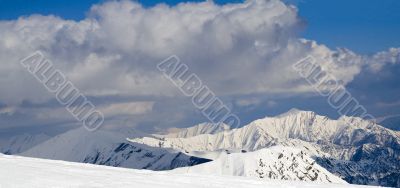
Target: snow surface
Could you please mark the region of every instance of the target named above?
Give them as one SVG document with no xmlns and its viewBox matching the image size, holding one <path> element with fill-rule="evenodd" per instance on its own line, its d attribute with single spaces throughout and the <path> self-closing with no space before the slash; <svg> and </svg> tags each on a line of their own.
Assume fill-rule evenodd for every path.
<svg viewBox="0 0 400 188">
<path fill-rule="evenodd" d="M 180 174 L 169 171 L 159 172 L 143 170 L 138 170 L 110 167 L 86 164 L 21 157 L 4 155 L 0 154 L 0 188 L 20 188 L 24 187 L 35 188 L 70 188 L 81 187 L 90 188 L 111 187 L 120 188 L 127 187 L 150 188 L 161 188 L 221 188 L 225 187 L 234 188 L 264 188 L 268 187 L 287 188 L 308 188 L 329 187 L 333 188 L 348 187 L 364 187 L 360 186 L 339 184 L 319 184 L 290 181 L 262 181 L 255 179 L 241 177 L 237 177 L 191 174 Z"/>
<path fill-rule="evenodd" d="M 290 180 L 312 182 L 312 181 L 328 183 L 338 183 L 347 184 L 345 181 L 332 174 L 318 164 L 302 150 L 294 148 L 278 146 L 274 146 L 274 147 L 262 149 L 254 152 L 226 154 L 222 155 L 214 161 L 190 167 L 179 168 L 173 171 L 180 172 L 185 172 L 205 174 L 226 175 L 252 177 L 256 177 L 267 180 L 273 179 L 282 180 Z"/>
</svg>

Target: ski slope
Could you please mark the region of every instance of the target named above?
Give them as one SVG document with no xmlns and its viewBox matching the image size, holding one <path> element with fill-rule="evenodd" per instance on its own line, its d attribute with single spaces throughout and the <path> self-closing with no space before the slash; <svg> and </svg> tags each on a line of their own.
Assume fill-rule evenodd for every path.
<svg viewBox="0 0 400 188">
<path fill-rule="evenodd" d="M 55 187 L 60 188 L 80 187 L 91 188 L 110 187 L 121 188 L 125 187 L 148 188 L 210 188 L 220 188 L 224 187 L 237 188 L 241 187 L 246 188 L 264 188 L 268 187 L 287 188 L 298 188 L 337 187 L 362 187 L 362 186 L 338 184 L 314 184 L 302 182 L 286 181 L 263 181 L 251 178 L 223 176 L 191 174 L 180 174 L 169 171 L 160 172 L 110 167 L 87 164 L 42 159 L 38 159 L 15 156 L 4 155 L 0 154 L 0 188 L 18 188 L 22 187 L 37 188 L 51 188 Z"/>
</svg>

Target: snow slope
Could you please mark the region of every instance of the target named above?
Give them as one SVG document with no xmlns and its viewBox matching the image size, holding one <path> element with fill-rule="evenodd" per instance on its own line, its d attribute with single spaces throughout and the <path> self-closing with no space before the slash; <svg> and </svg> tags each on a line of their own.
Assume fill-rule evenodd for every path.
<svg viewBox="0 0 400 188">
<path fill-rule="evenodd" d="M 214 161 L 191 167 L 187 167 L 176 169 L 173 171 L 205 174 L 226 175 L 251 177 L 255 177 L 268 180 L 272 179 L 297 181 L 333 183 L 341 183 L 346 184 L 346 182 L 332 174 L 322 167 L 315 163 L 315 161 L 302 150 L 288 147 L 275 146 L 270 148 L 258 150 L 259 151 L 244 153 L 237 153 L 221 155 L 219 158 Z"/>
<path fill-rule="evenodd" d="M 161 148 L 154 148 L 147 146 L 128 142 L 125 135 L 120 132 L 98 130 L 94 132 L 90 132 L 83 128 L 79 128 L 67 132 L 50 139 L 43 143 L 36 146 L 25 152 L 18 154 L 23 156 L 78 162 L 132 168 L 137 169 L 166 170 L 208 162 L 209 160 L 190 156 L 183 154 L 183 153 Z"/>
<path fill-rule="evenodd" d="M 240 177 L 190 174 L 180 174 L 169 171 L 167 172 L 158 172 L 143 170 L 138 170 L 101 166 L 86 164 L 30 158 L 4 155 L 0 154 L 0 188 L 20 188 L 24 187 L 37 188 L 61 188 L 90 187 L 103 188 L 115 187 L 122 188 L 126 187 L 155 188 L 163 187 L 164 188 L 185 188 L 189 187 L 194 188 L 221 188 L 225 187 L 236 188 L 263 188 L 267 187 L 288 188 L 315 188 L 324 187 L 328 188 L 355 187 L 363 187 L 361 186 L 338 184 L 320 184 L 290 181 L 261 181 L 256 179 Z"/>
<path fill-rule="evenodd" d="M 213 134 L 229 130 L 229 125 L 222 123 L 210 123 L 204 122 L 206 123 L 201 123 L 192 127 L 178 129 L 173 132 L 171 132 L 164 134 L 153 134 L 153 136 L 160 138 L 184 138 L 191 137 L 203 134 Z"/>
<path fill-rule="evenodd" d="M 47 140 L 52 137 L 45 134 L 39 134 L 35 135 L 23 134 L 24 135 L 20 135 L 13 137 L 7 141 L 3 143 L 0 147 L 0 153 L 10 154 L 14 154 L 23 152 Z"/>
</svg>

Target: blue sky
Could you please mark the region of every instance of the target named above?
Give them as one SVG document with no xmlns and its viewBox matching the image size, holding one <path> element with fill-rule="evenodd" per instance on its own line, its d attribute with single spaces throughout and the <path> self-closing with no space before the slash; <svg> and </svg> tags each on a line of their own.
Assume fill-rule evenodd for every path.
<svg viewBox="0 0 400 188">
<path fill-rule="evenodd" d="M 378 51 L 382 51 L 393 46 L 399 46 L 400 42 L 400 1 L 396 0 L 336 0 L 332 1 L 320 0 L 304 0 L 297 3 L 300 11 L 300 15 L 304 17 L 308 23 L 307 31 L 303 34 L 307 37 L 333 47 L 345 47 L 360 53 L 372 53 Z"/>
<path fill-rule="evenodd" d="M 382 51 L 394 46 L 400 46 L 400 1 L 396 0 L 336 0 L 332 1 L 322 0 L 287 0 L 287 2 L 294 4 L 300 9 L 299 13 L 307 23 L 307 27 L 303 33 L 303 37 L 315 40 L 332 48 L 339 47 L 343 47 L 348 48 L 358 53 L 367 54 L 371 54 L 378 51 Z M 83 18 L 92 5 L 97 3 L 104 2 L 104 0 L 36 0 L 32 1 L 22 0 L 0 0 L 0 19 L 6 20 L 15 19 L 20 16 L 34 14 L 41 14 L 46 15 L 51 14 L 59 16 L 65 19 L 79 20 Z M 170 5 L 174 5 L 180 2 L 186 2 L 188 1 L 168 0 L 140 0 L 140 2 L 146 6 L 153 6 L 159 3 L 165 3 Z M 241 0 L 214 0 L 219 4 L 242 2 Z M 199 2 L 200 0 L 190 1 L 193 2 Z"/>
</svg>

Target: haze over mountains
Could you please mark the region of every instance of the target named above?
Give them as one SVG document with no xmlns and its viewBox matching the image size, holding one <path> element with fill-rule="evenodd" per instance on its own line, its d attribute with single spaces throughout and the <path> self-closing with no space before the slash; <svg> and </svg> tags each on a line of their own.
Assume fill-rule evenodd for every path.
<svg viewBox="0 0 400 188">
<path fill-rule="evenodd" d="M 1 145 L 0 150 L 1 153 L 10 154 L 20 153 L 25 151 L 47 140 L 52 137 L 45 134 L 40 134 L 34 135 L 25 134 L 17 136 L 11 138 L 3 143 L 3 145 Z"/>
</svg>

